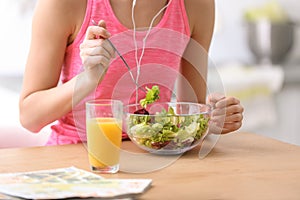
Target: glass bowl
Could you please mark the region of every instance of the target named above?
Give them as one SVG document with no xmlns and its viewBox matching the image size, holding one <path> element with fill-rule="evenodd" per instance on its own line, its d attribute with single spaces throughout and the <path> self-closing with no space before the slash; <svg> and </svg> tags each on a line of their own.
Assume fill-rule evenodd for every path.
<svg viewBox="0 0 300 200">
<path fill-rule="evenodd" d="M 138 104 L 133 104 L 125 106 L 125 128 L 129 137 L 138 147 L 151 153 L 169 155 L 174 155 L 183 153 L 193 148 L 203 141 L 208 132 L 209 122 L 211 114 L 211 106 L 203 104 L 184 102 L 165 102 L 163 103 L 158 102 L 147 105 L 147 112 Z"/>
</svg>

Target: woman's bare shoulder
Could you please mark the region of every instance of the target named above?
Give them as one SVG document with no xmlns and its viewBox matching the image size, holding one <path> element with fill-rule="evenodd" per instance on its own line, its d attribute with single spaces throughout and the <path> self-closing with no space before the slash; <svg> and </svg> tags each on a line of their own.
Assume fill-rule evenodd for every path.
<svg viewBox="0 0 300 200">
<path fill-rule="evenodd" d="M 38 24 L 42 23 L 42 19 L 46 25 L 56 27 L 55 30 L 62 29 L 66 32 L 71 35 L 75 33 L 79 30 L 85 15 L 87 0 L 38 0 L 35 12 L 34 19 Z"/>
<path fill-rule="evenodd" d="M 185 5 L 189 19 L 193 24 L 198 21 L 201 20 L 210 20 L 206 18 L 203 17 L 210 17 L 210 18 L 214 17 L 215 5 L 215 1 L 213 0 L 185 0 Z"/>
<path fill-rule="evenodd" d="M 213 0 L 185 0 L 185 4 L 190 26 L 192 39 L 193 38 L 194 39 L 202 45 L 204 46 L 204 48 L 208 50 L 208 49 L 210 45 L 212 35 L 214 27 L 215 17 L 215 1 Z"/>
<path fill-rule="evenodd" d="M 185 0 L 185 4 L 187 8 L 192 9 L 194 8 L 196 10 L 200 10 L 198 9 L 203 10 L 208 9 L 212 7 L 214 7 L 215 4 L 215 0 Z"/>
</svg>

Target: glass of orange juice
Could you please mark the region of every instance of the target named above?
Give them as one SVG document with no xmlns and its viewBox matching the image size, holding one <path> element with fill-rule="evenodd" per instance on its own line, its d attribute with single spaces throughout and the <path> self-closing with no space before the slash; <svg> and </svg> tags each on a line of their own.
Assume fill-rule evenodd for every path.
<svg viewBox="0 0 300 200">
<path fill-rule="evenodd" d="M 114 173 L 118 172 L 119 168 L 120 149 L 122 138 L 122 125 L 123 103 L 118 100 L 92 100 L 86 102 L 86 124 L 87 142 L 89 162 L 91 166 L 92 171 L 103 173 Z"/>
</svg>

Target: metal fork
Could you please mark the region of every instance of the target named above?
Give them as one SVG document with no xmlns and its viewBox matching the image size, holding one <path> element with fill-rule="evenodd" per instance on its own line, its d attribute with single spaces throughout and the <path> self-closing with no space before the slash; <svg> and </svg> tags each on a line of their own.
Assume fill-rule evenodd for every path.
<svg viewBox="0 0 300 200">
<path fill-rule="evenodd" d="M 130 73 L 131 78 L 135 85 L 144 92 L 146 93 L 146 90 L 140 86 L 138 84 L 134 78 L 132 73 L 131 69 L 128 64 L 124 58 L 114 45 L 109 38 L 105 39 L 109 42 L 112 47 L 117 53 L 118 55 L 121 59 L 127 68 L 129 73 Z M 93 19 L 92 21 L 93 25 L 98 26 L 98 25 Z"/>
</svg>

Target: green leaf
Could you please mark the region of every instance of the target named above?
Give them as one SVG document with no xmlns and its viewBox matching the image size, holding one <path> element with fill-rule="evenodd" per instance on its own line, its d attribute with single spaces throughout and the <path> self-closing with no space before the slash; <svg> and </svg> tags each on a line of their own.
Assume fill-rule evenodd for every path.
<svg viewBox="0 0 300 200">
<path fill-rule="evenodd" d="M 148 104 L 152 103 L 158 100 L 159 98 L 159 92 L 160 94 L 159 87 L 156 85 L 155 85 L 151 88 L 153 89 L 148 89 L 150 88 L 146 87 L 147 93 L 145 98 L 140 100 L 140 103 L 142 107 L 146 108 Z"/>
</svg>

